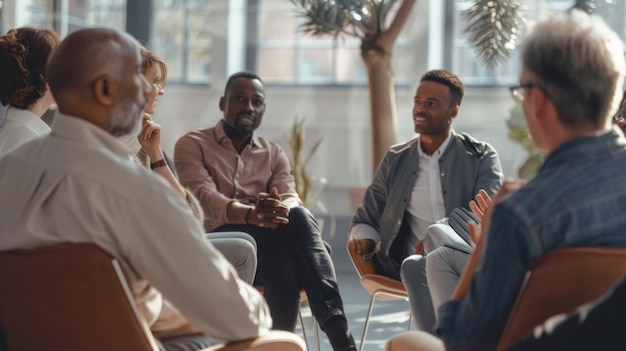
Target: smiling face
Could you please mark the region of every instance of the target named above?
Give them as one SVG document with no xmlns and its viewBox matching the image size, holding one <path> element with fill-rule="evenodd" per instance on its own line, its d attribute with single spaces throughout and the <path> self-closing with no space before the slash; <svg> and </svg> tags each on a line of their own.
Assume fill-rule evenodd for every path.
<svg viewBox="0 0 626 351">
<path fill-rule="evenodd" d="M 423 81 L 419 86 L 414 97 L 413 118 L 415 128 L 415 132 L 424 135 L 447 135 L 450 131 L 452 120 L 456 117 L 457 107 L 451 104 L 451 100 L 450 89 L 446 85 L 431 81 Z"/>
<path fill-rule="evenodd" d="M 220 98 L 219 109 L 224 112 L 224 120 L 233 132 L 242 137 L 250 135 L 260 126 L 265 110 L 265 92 L 262 83 L 257 79 L 252 79 L 244 77 L 240 77 L 232 81 L 224 97 Z"/>
<path fill-rule="evenodd" d="M 147 104 L 145 110 L 145 112 L 151 115 L 156 112 L 156 106 L 158 97 L 164 94 L 164 89 L 162 88 L 163 80 L 160 67 L 158 64 L 154 63 L 146 69 L 144 73 L 145 79 L 152 85 L 152 90 L 147 98 Z"/>
</svg>

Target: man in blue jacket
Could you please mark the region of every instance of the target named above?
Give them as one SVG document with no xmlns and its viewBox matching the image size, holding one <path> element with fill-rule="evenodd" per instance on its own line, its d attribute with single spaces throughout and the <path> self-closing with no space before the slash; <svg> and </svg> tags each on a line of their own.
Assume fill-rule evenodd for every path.
<svg viewBox="0 0 626 351">
<path fill-rule="evenodd" d="M 399 280 L 400 265 L 405 258 L 417 252 L 423 254 L 437 247 L 424 247 L 427 228 L 439 220 L 448 216 L 453 209 L 459 207 L 468 208 L 469 203 L 481 188 L 493 195 L 502 183 L 503 175 L 498 155 L 491 145 L 476 140 L 464 133 L 460 134 L 453 131 L 451 126 L 459 111 L 464 93 L 464 86 L 457 76 L 445 70 L 432 70 L 422 76 L 414 98 L 412 117 L 418 137 L 390 148 L 379 166 L 372 183 L 365 192 L 365 196 L 352 221 L 350 237 L 356 240 L 359 253 L 374 260 L 378 273 Z M 421 280 L 426 298 L 415 299 L 418 306 L 412 306 L 418 329 L 431 330 L 435 321 L 424 269 L 419 276 L 410 278 Z"/>
</svg>

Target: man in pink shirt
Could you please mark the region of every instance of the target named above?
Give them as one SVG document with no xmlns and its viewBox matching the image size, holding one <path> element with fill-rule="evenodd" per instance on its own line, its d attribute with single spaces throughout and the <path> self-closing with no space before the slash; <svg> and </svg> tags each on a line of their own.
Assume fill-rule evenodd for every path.
<svg viewBox="0 0 626 351">
<path fill-rule="evenodd" d="M 232 75 L 227 81 L 224 94 L 219 103 L 224 118 L 214 127 L 190 132 L 175 143 L 175 164 L 181 183 L 190 189 L 199 200 L 205 212 L 205 229 L 209 232 L 237 230 L 247 232 L 256 239 L 258 247 L 258 265 L 256 283 L 265 286 L 265 295 L 274 322 L 273 329 L 294 330 L 299 306 L 299 292 L 302 287 L 306 291 L 313 314 L 328 337 L 334 350 L 356 350 L 355 343 L 347 325 L 342 302 L 336 281 L 334 266 L 322 240 L 319 227 L 313 215 L 305 208 L 297 194 L 288 158 L 280 146 L 253 133 L 261 123 L 265 109 L 265 91 L 261 79 L 253 72 L 240 72 Z"/>
</svg>

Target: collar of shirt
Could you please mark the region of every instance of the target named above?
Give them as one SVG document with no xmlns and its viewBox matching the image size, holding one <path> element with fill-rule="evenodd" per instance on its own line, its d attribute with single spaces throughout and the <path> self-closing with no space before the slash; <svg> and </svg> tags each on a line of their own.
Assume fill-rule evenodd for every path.
<svg viewBox="0 0 626 351">
<path fill-rule="evenodd" d="M 553 167 L 557 167 L 575 160 L 579 163 L 612 158 L 618 153 L 623 152 L 624 141 L 624 137 L 621 131 L 615 127 L 610 129 L 600 132 L 593 136 L 588 136 L 576 138 L 565 143 L 548 155 L 545 160 L 538 173 L 548 172 Z M 615 148 L 616 144 L 622 146 L 622 148 Z"/>
<path fill-rule="evenodd" d="M 439 156 L 444 152 L 450 142 L 452 134 L 452 130 L 448 135 L 444 141 L 440 146 L 433 154 L 434 155 Z M 432 155 L 428 155 L 422 150 L 421 145 L 421 141 L 420 143 L 418 139 L 418 142 L 416 143 L 418 151 L 420 157 L 431 157 Z"/>
<path fill-rule="evenodd" d="M 12 106 L 8 106 L 5 119 L 3 121 L 9 122 L 10 121 L 16 125 L 25 126 L 34 131 L 36 134 L 41 135 L 46 134 L 50 131 L 50 127 L 39 117 L 27 110 L 19 109 Z"/>
<path fill-rule="evenodd" d="M 223 145 L 224 141 L 227 140 L 230 142 L 230 139 L 226 134 L 223 126 L 224 120 L 219 120 L 214 130 L 215 139 L 218 144 Z M 256 134 L 254 133 L 253 133 L 250 144 L 255 147 L 261 148 L 264 146 L 260 142 Z"/>
<path fill-rule="evenodd" d="M 80 118 L 65 114 L 57 111 L 52 123 L 51 134 L 68 140 L 74 140 L 81 143 L 102 147 L 122 157 L 126 157 L 130 158 L 130 154 L 118 140 L 110 134 L 95 125 Z"/>
</svg>

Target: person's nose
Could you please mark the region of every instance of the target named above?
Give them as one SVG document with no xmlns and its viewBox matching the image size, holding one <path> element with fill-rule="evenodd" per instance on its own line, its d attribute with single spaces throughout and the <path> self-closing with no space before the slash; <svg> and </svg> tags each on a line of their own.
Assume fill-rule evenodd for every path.
<svg viewBox="0 0 626 351">
<path fill-rule="evenodd" d="M 252 112 L 254 109 L 252 105 L 252 100 L 248 99 L 247 99 L 243 102 L 242 107 L 242 109 L 246 111 Z"/>
<path fill-rule="evenodd" d="M 422 103 L 416 102 L 415 104 L 414 102 L 413 113 L 414 115 L 423 112 L 425 109 Z"/>
</svg>

